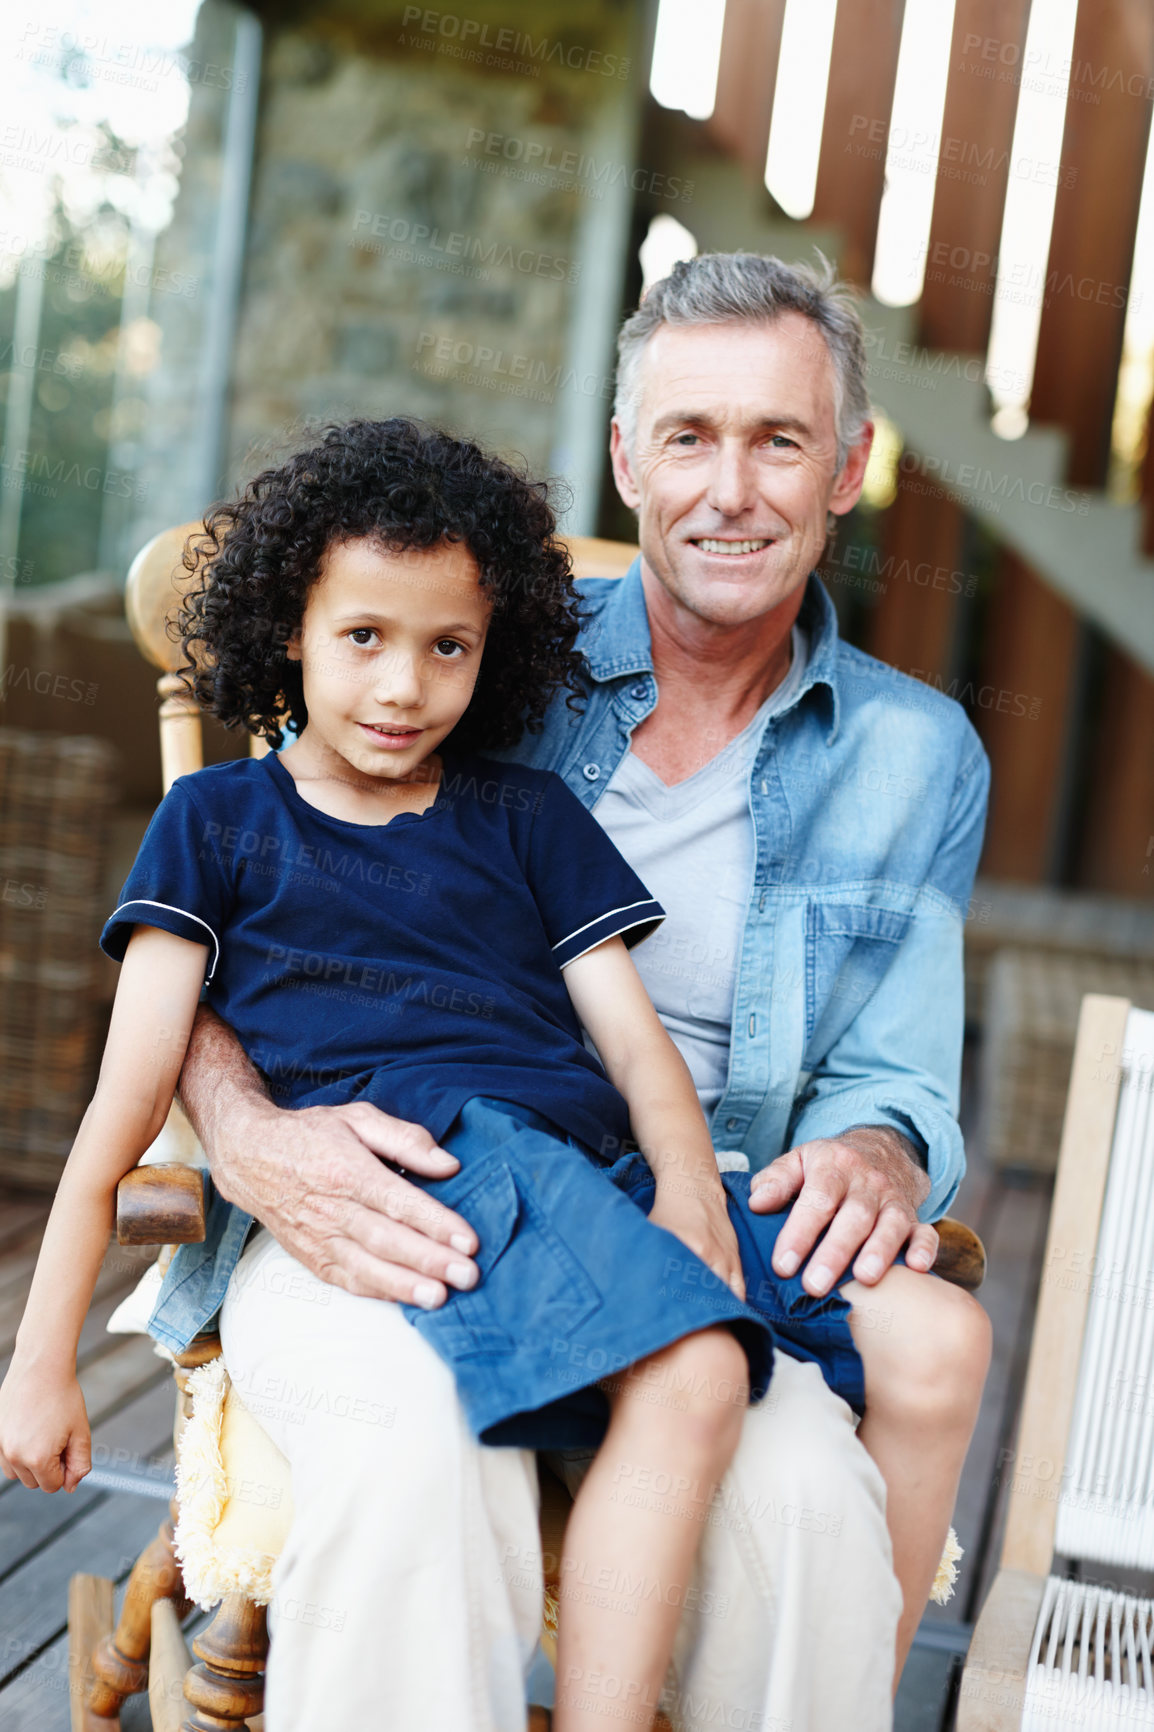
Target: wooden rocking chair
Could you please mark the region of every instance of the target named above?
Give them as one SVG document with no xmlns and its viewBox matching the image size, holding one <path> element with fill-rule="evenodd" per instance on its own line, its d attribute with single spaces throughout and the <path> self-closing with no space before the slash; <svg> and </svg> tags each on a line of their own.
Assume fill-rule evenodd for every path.
<svg viewBox="0 0 1154 1732">
<path fill-rule="evenodd" d="M 82 1575 L 72 1577 L 69 1612 L 72 1732 L 118 1732 L 120 1707 L 127 1696 L 148 1688 L 154 1732 L 221 1732 L 251 1724 L 261 1711 L 268 1638 L 265 1605 L 240 1592 L 225 1593 L 213 1622 L 194 1639 L 195 1665 L 180 1628 L 191 1606 L 174 1549 L 173 1526 L 178 1514 L 176 1499 L 158 1533 L 132 1570 L 120 1618 L 113 1629 L 113 1586 L 106 1579 Z M 196 523 L 164 532 L 142 549 L 129 574 L 125 608 L 141 654 L 163 670 L 159 682 L 163 788 L 202 765 L 200 713 L 174 671 L 182 659 L 166 628 L 180 593 L 192 581 L 180 562 L 186 541 L 204 530 Z M 160 1264 L 165 1267 L 176 1244 L 200 1241 L 206 1232 L 202 1170 L 195 1164 L 141 1165 L 118 1186 L 117 1232 L 121 1243 L 162 1245 Z M 546 1609 L 541 1645 L 555 1658 L 554 1623 L 568 1494 L 542 1464 L 541 1532 L 546 1566 Z M 972 1230 L 953 1220 L 938 1222 L 941 1244 L 934 1272 L 971 1291 L 980 1285 L 986 1267 L 983 1246 Z M 219 1336 L 206 1332 L 175 1359 L 177 1447 L 191 1414 L 189 1379 L 220 1356 Z M 577 537 L 570 544 L 577 575 L 621 577 L 637 554 L 635 546 Z M 257 1531 L 254 1541 L 275 1558 L 283 1535 L 283 1515 L 292 1495 L 287 1465 L 281 1457 L 287 1498 L 269 1501 L 282 1515 Z M 192 1133 L 175 1106 L 170 1123 L 182 1128 L 190 1163 L 198 1154 Z M 530 1727 L 543 1729 L 549 1722 L 545 1710 L 532 1709 Z M 266 1453 L 262 1458 L 266 1478 L 279 1471 Z M 655 1726 L 670 1732 L 662 1715 Z M 239 1478 L 228 1465 L 225 1478 Z M 266 749 L 254 740 L 254 754 Z"/>
<path fill-rule="evenodd" d="M 1154 1015 L 1118 998 L 1087 996 L 1082 1004 L 1017 1445 L 1006 1467 L 1011 1476 L 1001 1565 L 975 1629 L 961 1685 L 957 1732 L 1052 1732 L 1056 1727 L 1102 1732 L 1154 1728 L 1153 1601 L 1149 1596 L 1154 1544 Z M 1126 1586 L 1103 1579 L 1116 1571 Z"/>
</svg>

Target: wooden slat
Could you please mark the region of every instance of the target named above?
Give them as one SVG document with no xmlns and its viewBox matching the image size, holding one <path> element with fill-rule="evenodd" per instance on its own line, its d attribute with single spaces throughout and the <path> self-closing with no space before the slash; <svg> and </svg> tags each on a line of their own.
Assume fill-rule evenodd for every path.
<svg viewBox="0 0 1154 1732">
<path fill-rule="evenodd" d="M 1068 479 L 1073 486 L 1102 486 L 1108 471 L 1112 421 L 1151 116 L 1151 81 L 1154 77 L 1154 10 L 1146 0 L 1086 0 L 1078 7 L 1072 55 L 1073 64 L 1031 402 L 1031 417 L 1064 428 L 1070 436 Z"/>
<path fill-rule="evenodd" d="M 958 600 L 967 580 L 960 568 L 963 515 L 958 505 L 920 473 L 901 471 L 895 500 L 886 513 L 883 526 L 886 588 L 869 616 L 867 649 L 880 659 L 923 680 L 947 681 Z"/>
<path fill-rule="evenodd" d="M 1062 786 L 1080 634 L 1078 615 L 1016 553 L 1004 548 L 999 559 L 997 582 L 986 623 L 985 650 L 973 719 L 991 759 L 992 781 L 990 807 L 981 869 L 987 876 L 1029 882 L 1046 881 L 1054 867 L 1062 805 Z"/>
<path fill-rule="evenodd" d="M 1120 1082 L 1120 1064 L 1129 1002 L 1088 994 L 1079 1021 L 1036 1319 L 1010 1490 L 1002 1567 L 1045 1577 L 1051 1566 L 1056 1509 L 1053 1493 L 1064 1459 L 1076 1388 L 1093 1264 L 1110 1155 Z"/>
<path fill-rule="evenodd" d="M 1154 897 L 1154 695 L 1154 679 L 1121 651 L 1106 647 L 1101 708 L 1093 743 L 1088 810 L 1083 828 L 1078 880 L 1082 885 L 1128 897 Z"/>
<path fill-rule="evenodd" d="M 714 110 L 705 127 L 711 137 L 742 164 L 759 185 L 764 176 L 786 0 L 728 0 L 726 5 Z"/>
<path fill-rule="evenodd" d="M 866 287 L 872 276 L 878 218 L 884 187 L 884 174 L 905 0 L 855 0 L 837 7 L 813 216 L 814 222 L 835 225 L 845 238 L 840 261 L 842 275 Z"/>
<path fill-rule="evenodd" d="M 928 244 L 924 290 L 920 305 L 919 340 L 929 348 L 984 355 L 990 332 L 1002 224 L 1030 0 L 957 0 L 941 134 L 942 141 Z"/>
</svg>

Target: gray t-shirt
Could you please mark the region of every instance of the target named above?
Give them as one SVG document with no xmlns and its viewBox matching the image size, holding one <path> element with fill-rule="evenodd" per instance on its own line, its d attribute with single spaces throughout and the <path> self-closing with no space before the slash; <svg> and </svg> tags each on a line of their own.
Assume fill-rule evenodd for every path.
<svg viewBox="0 0 1154 1732">
<path fill-rule="evenodd" d="M 688 1065 L 706 1117 L 710 1119 L 726 1084 L 736 977 L 754 864 L 754 834 L 749 795 L 750 775 L 766 719 L 792 702 L 804 676 L 808 653 L 804 632 L 793 627 L 792 660 L 785 678 L 763 703 L 745 729 L 701 769 L 683 781 L 669 787 L 630 750 L 620 762 L 595 809 L 597 819 L 667 914 L 664 924 L 633 952 L 633 960 L 664 1024 Z"/>
</svg>

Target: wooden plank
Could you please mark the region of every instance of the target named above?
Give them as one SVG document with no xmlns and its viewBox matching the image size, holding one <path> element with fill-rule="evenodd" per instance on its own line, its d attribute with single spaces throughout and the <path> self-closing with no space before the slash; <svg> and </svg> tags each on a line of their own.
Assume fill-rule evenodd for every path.
<svg viewBox="0 0 1154 1732">
<path fill-rule="evenodd" d="M 50 1211 L 52 1199 L 40 1193 L 32 1193 L 7 1185 L 0 1185 L 0 1249 L 5 1244 L 12 1233 L 20 1231 L 31 1221 L 35 1219 L 46 1221 Z"/>
<path fill-rule="evenodd" d="M 94 1299 L 113 1291 L 127 1289 L 144 1271 L 155 1256 L 142 1249 L 113 1246 L 105 1258 L 94 1288 Z M 0 1297 L 0 1354 L 9 1354 L 14 1346 L 17 1331 L 22 1318 L 31 1279 L 30 1274 L 27 1284 Z"/>
<path fill-rule="evenodd" d="M 47 1494 L 13 1481 L 6 1484 L 5 1494 L 0 1500 L 0 1578 L 25 1561 L 56 1535 L 78 1524 L 98 1501 L 109 1494 L 82 1482 L 73 1494 Z M 158 1477 L 168 1477 L 172 1456 L 173 1395 L 163 1384 L 142 1394 L 93 1429 L 94 1460 L 99 1465 L 114 1468 L 121 1464 L 143 1472 L 155 1470 Z M 160 1521 L 163 1505 L 156 1501 L 156 1523 Z"/>
<path fill-rule="evenodd" d="M 988 876 L 1030 882 L 1044 881 L 1050 874 L 1061 839 L 1062 787 L 1081 628 L 1076 613 L 1012 550 L 1003 548 L 999 556 L 997 585 L 987 618 L 981 680 L 973 719 L 991 759 L 992 779 L 990 807 L 981 868 Z"/>
<path fill-rule="evenodd" d="M 878 218 L 884 187 L 884 175 L 905 0 L 856 0 L 837 6 L 813 215 L 814 223 L 827 223 L 841 230 L 844 242 L 839 262 L 842 274 L 862 286 L 868 286 L 872 276 Z"/>
<path fill-rule="evenodd" d="M 1071 437 L 1067 478 L 1075 486 L 1101 487 L 1107 476 L 1115 398 L 1151 116 L 1151 81 L 1154 77 L 1154 10 L 1147 0 L 1097 0 L 1077 7 L 1071 77 L 1030 409 L 1032 418 L 1061 426 Z"/>
<path fill-rule="evenodd" d="M 1120 1084 L 1120 1062 L 1129 1003 L 1088 994 L 1080 1017 L 1043 1268 L 1010 1493 L 1002 1567 L 1045 1576 L 1051 1567 L 1056 1510 L 1052 1479 L 1064 1460 L 1076 1388 L 1086 1314 Z"/>
<path fill-rule="evenodd" d="M 900 470 L 896 497 L 882 520 L 886 570 L 892 574 L 870 615 L 866 647 L 877 658 L 922 680 L 948 681 L 958 597 L 964 587 L 965 575 L 959 570 L 964 516 L 957 503 L 921 475 Z"/>
<path fill-rule="evenodd" d="M 1018 1570 L 1001 1571 L 974 1634 L 961 1685 L 955 1732 L 1020 1732 L 1029 1652 L 1045 1586 L 1045 1577 Z"/>
<path fill-rule="evenodd" d="M 997 264 L 1030 0 L 956 0 L 937 178 L 927 251 L 925 281 L 920 307 L 919 342 L 934 349 L 984 354 L 988 343 L 996 283 Z"/>
<path fill-rule="evenodd" d="M 112 1632 L 114 1619 L 114 1587 L 110 1579 L 89 1574 L 77 1574 L 70 1580 L 68 1592 L 68 1623 L 69 1645 L 68 1683 L 71 1732 L 93 1732 L 93 1716 L 86 1710 L 85 1701 L 87 1690 L 95 1675 L 91 1664 L 92 1654 L 98 1642 Z M 119 1717 L 103 1721 L 109 1732 L 119 1732 Z"/>
<path fill-rule="evenodd" d="M 720 146 L 744 165 L 759 186 L 764 178 L 786 0 L 727 0 L 713 114 L 705 123 L 705 130 Z"/>
<path fill-rule="evenodd" d="M 107 1335 L 107 1324 L 113 1313 L 135 1284 L 135 1279 L 127 1279 L 123 1286 L 115 1287 L 95 1299 L 86 1316 L 78 1345 L 78 1367 L 108 1351 L 109 1342 L 120 1338 Z M 11 1351 L 0 1355 L 0 1380 L 5 1375 L 11 1362 Z"/>
<path fill-rule="evenodd" d="M 107 1575 L 117 1581 L 129 1573 L 139 1553 L 155 1534 L 165 1508 L 153 1501 L 125 1494 L 107 1494 L 77 1525 L 58 1535 L 0 1583 L 0 1629 L 4 1629 L 3 1666 L 5 1678 L 66 1628 L 68 1582 L 75 1572 Z"/>
</svg>

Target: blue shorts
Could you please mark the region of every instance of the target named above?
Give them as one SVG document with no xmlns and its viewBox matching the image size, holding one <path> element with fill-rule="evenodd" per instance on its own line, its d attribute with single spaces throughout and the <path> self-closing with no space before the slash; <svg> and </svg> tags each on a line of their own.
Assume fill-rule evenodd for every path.
<svg viewBox="0 0 1154 1732">
<path fill-rule="evenodd" d="M 483 1443 L 546 1450 L 599 1445 L 610 1413 L 600 1382 L 690 1333 L 723 1323 L 733 1328 L 748 1357 L 751 1403 L 763 1398 L 771 1378 L 774 1348 L 818 1365 L 830 1387 L 860 1413 L 865 1408 L 862 1364 L 849 1331 L 849 1304 L 835 1293 L 818 1299 L 805 1292 L 798 1277 L 781 1278 L 770 1267 L 773 1248 L 788 1211 L 760 1216 L 749 1209 L 750 1175 L 722 1174 L 747 1286 L 745 1303 L 675 1236 L 647 1220 L 656 1193 L 653 1174 L 641 1154 L 625 1155 L 609 1166 L 532 1110 L 480 1096 L 467 1102 L 441 1143 L 461 1161 L 460 1171 L 448 1181 L 416 1181 L 472 1224 L 479 1238 L 480 1283 L 471 1292 L 456 1292 L 435 1312 L 405 1305 L 405 1314 L 453 1370 L 469 1426 Z"/>
</svg>

